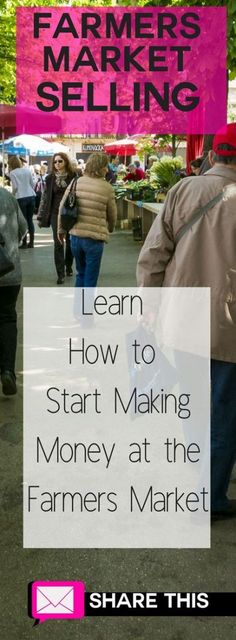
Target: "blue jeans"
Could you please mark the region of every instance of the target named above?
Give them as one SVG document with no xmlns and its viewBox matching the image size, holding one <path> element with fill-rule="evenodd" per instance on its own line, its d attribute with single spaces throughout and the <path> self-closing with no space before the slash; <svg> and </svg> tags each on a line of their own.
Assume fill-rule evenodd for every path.
<svg viewBox="0 0 236 640">
<path fill-rule="evenodd" d="M 227 492 L 233 467 L 236 459 L 236 363 L 231 363 L 215 360 L 211 360 L 212 397 L 211 436 L 211 485 L 212 507 L 212 511 L 219 511 L 227 507 Z"/>
<path fill-rule="evenodd" d="M 77 236 L 71 235 L 70 238 L 72 255 L 74 256 L 76 265 L 76 287 L 96 287 L 99 274 L 100 266 L 104 245 L 103 241 L 96 240 L 89 238 L 82 238 Z"/>
</svg>

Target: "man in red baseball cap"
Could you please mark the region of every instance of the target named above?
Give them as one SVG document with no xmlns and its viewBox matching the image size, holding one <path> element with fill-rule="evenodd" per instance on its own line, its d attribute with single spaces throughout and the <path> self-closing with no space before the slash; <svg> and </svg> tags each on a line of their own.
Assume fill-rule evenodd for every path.
<svg viewBox="0 0 236 640">
<path fill-rule="evenodd" d="M 213 142 L 213 151 L 217 154 L 223 157 L 223 156 L 228 157 L 236 155 L 236 123 L 232 123 L 226 125 L 217 131 L 214 137 Z"/>
<path fill-rule="evenodd" d="M 211 507 L 213 518 L 220 519 L 236 517 L 236 500 L 230 500 L 227 495 L 228 488 L 234 464 L 236 460 L 236 274 L 236 123 L 231 123 L 220 129 L 214 137 L 213 148 L 209 153 L 211 168 L 203 175 L 184 178 L 168 191 L 161 215 L 157 215 L 144 244 L 139 257 L 137 268 L 137 281 L 139 286 L 190 287 L 211 287 L 211 293 L 211 476 Z"/>
</svg>

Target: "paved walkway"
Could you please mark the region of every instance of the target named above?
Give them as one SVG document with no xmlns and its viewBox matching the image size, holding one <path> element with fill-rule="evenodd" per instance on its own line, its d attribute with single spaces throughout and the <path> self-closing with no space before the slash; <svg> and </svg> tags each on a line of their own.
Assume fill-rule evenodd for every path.
<svg viewBox="0 0 236 640">
<path fill-rule="evenodd" d="M 0 429 L 2 502 L 1 547 L 2 552 L 1 569 L 1 639 L 6 640 L 31 640 L 35 633 L 40 640 L 127 640 L 202 640 L 206 635 L 209 640 L 233 640 L 235 636 L 235 619 L 199 618 L 117 618 L 115 622 L 112 618 L 92 618 L 71 622 L 63 621 L 49 622 L 34 630 L 27 614 L 27 583 L 35 579 L 71 580 L 80 578 L 85 580 L 88 590 L 105 591 L 226 591 L 235 591 L 235 568 L 236 564 L 235 521 L 215 524 L 212 531 L 212 546 L 211 550 L 54 550 L 22 550 L 22 376 L 18 373 L 19 392 L 16 398 L 8 399 L 0 396 Z M 135 267 L 140 246 L 129 233 L 116 232 L 105 249 L 99 285 L 104 286 L 135 286 Z M 52 252 L 53 248 L 50 231 L 40 230 L 36 236 L 36 246 L 34 250 L 21 251 L 25 286 L 54 286 L 56 281 Z M 17 372 L 22 371 L 22 295 L 19 301 L 19 335 L 17 361 Z M 67 278 L 66 284 L 73 287 L 73 278 Z M 235 495 L 235 479 L 231 486 L 232 495 Z"/>
<path fill-rule="evenodd" d="M 135 270 L 138 255 L 141 247 L 141 243 L 133 240 L 132 232 L 117 231 L 111 235 L 109 243 L 105 245 L 98 286 L 136 286 Z M 56 286 L 56 276 L 53 258 L 53 244 L 51 232 L 47 229 L 37 229 L 35 237 L 35 250 L 22 250 L 21 255 L 24 280 L 24 286 Z M 65 286 L 74 286 L 74 278 L 66 278 Z"/>
</svg>

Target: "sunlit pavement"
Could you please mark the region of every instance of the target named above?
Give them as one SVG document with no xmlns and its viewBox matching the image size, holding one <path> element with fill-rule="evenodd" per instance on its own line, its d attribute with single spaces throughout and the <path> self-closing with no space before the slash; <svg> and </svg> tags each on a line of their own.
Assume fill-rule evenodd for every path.
<svg viewBox="0 0 236 640">
<path fill-rule="evenodd" d="M 236 544 L 235 539 L 236 520 L 215 523 L 212 532 L 212 546 L 211 550 L 58 550 L 22 550 L 22 346 L 22 292 L 18 306 L 18 321 L 19 329 L 17 363 L 18 395 L 10 399 L 0 396 L 1 487 L 2 491 L 1 544 L 2 553 L 1 568 L 1 639 L 6 640 L 31 640 L 34 634 L 42 640 L 129 640 L 201 640 L 207 634 L 207 640 L 233 640 L 235 636 L 235 624 L 233 618 L 115 618 L 90 618 L 79 621 L 66 621 L 48 622 L 32 630 L 32 622 L 27 615 L 27 584 L 34 579 L 59 580 L 84 579 L 87 590 L 106 591 L 235 591 Z M 99 286 L 135 286 L 135 268 L 140 244 L 133 241 L 131 234 L 117 231 L 105 248 Z M 24 286 L 56 286 L 56 276 L 53 261 L 53 245 L 50 230 L 36 230 L 35 249 L 21 250 Z M 231 487 L 231 495 L 236 497 L 235 477 Z M 73 277 L 66 279 L 65 286 L 74 286 Z"/>
</svg>

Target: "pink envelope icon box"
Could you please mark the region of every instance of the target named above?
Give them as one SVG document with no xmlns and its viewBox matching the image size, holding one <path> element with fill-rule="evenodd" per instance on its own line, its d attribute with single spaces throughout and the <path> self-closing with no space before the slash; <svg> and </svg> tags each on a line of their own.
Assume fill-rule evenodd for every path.
<svg viewBox="0 0 236 640">
<path fill-rule="evenodd" d="M 32 585 L 31 597 L 32 607 L 31 613 L 33 617 L 42 622 L 48 619 L 76 619 L 84 617 L 84 601 L 85 585 L 83 582 L 75 581 L 35 581 Z"/>
</svg>

